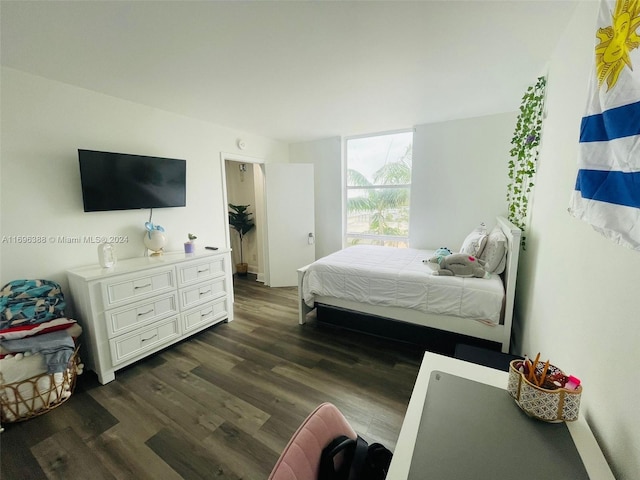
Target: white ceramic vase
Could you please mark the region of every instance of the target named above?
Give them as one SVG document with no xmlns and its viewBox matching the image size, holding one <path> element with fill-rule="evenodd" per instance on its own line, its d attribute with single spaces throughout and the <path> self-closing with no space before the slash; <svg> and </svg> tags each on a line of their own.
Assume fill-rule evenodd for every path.
<svg viewBox="0 0 640 480">
<path fill-rule="evenodd" d="M 165 246 L 167 241 L 166 236 L 163 231 L 156 230 L 146 231 L 143 238 L 144 245 L 150 250 L 154 252 L 153 255 L 161 255 Z"/>
</svg>

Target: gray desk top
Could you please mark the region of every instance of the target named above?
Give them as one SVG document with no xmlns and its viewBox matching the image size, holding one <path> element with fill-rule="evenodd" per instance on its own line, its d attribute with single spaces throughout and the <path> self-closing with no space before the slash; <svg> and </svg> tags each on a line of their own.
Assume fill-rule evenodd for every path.
<svg viewBox="0 0 640 480">
<path fill-rule="evenodd" d="M 473 480 L 494 479 L 589 479 L 588 475 L 565 423 L 550 424 L 529 417 L 519 409 L 506 390 L 438 371 L 432 371 L 408 478 L 410 480 L 437 479 Z"/>
</svg>

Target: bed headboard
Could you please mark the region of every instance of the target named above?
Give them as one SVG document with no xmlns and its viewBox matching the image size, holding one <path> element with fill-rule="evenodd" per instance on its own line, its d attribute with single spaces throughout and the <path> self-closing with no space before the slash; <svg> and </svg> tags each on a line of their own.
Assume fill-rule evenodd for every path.
<svg viewBox="0 0 640 480">
<path fill-rule="evenodd" d="M 505 334 L 510 334 L 513 314 L 515 290 L 517 275 L 522 231 L 516 226 L 504 217 L 499 216 L 497 219 L 497 226 L 502 230 L 506 237 L 508 242 L 506 264 L 505 269 L 502 275 L 505 291 L 505 300 L 503 324 L 505 325 Z"/>
</svg>

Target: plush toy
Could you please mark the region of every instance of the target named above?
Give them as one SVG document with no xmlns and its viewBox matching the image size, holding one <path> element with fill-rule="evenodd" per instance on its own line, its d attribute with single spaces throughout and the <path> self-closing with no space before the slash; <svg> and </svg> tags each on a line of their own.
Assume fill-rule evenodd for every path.
<svg viewBox="0 0 640 480">
<path fill-rule="evenodd" d="M 435 251 L 433 256 L 426 260 L 423 260 L 424 263 L 435 263 L 440 264 L 441 260 L 445 257 L 452 254 L 452 251 L 446 247 L 440 247 Z"/>
<path fill-rule="evenodd" d="M 485 261 L 470 255 L 461 253 L 455 253 L 443 257 L 438 261 L 430 263 L 437 265 L 437 270 L 433 273 L 434 275 L 449 276 L 474 277 L 481 278 L 489 277 L 491 275 L 484 269 Z"/>
</svg>

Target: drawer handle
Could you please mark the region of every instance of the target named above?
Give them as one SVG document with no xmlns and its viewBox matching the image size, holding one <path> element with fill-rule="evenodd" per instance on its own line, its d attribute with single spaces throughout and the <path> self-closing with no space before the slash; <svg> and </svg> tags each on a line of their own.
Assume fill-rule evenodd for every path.
<svg viewBox="0 0 640 480">
<path fill-rule="evenodd" d="M 199 295 L 203 295 L 207 294 L 211 292 L 211 289 L 207 289 L 209 290 L 199 292 Z"/>
<path fill-rule="evenodd" d="M 152 285 L 150 284 L 144 284 L 146 285 L 138 286 L 134 286 L 134 289 L 138 289 L 150 287 Z"/>
<path fill-rule="evenodd" d="M 142 316 L 146 315 L 150 313 L 154 313 L 152 312 L 155 310 L 151 309 L 145 312 L 139 313 L 138 312 L 137 316 Z"/>
<path fill-rule="evenodd" d="M 209 270 L 209 268 L 205 268 L 207 269 L 198 270 L 197 272 L 198 274 L 206 272 L 210 271 Z"/>
<path fill-rule="evenodd" d="M 151 337 L 147 338 L 141 339 L 142 344 L 143 343 L 150 340 L 154 339 L 157 335 L 158 334 L 154 334 Z"/>
<path fill-rule="evenodd" d="M 209 312 L 201 314 L 201 317 L 205 317 L 208 316 L 213 313 L 213 310 L 210 310 Z"/>
</svg>

